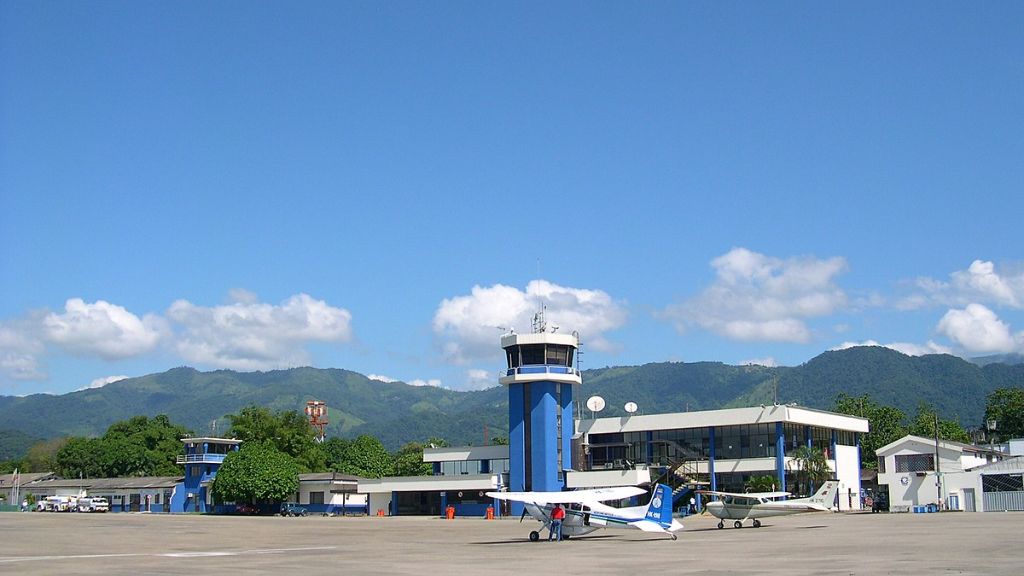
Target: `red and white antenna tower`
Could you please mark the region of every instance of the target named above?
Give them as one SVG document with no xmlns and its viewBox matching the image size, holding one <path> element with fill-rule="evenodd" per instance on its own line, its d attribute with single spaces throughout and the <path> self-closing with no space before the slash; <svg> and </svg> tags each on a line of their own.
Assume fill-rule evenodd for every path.
<svg viewBox="0 0 1024 576">
<path fill-rule="evenodd" d="M 327 417 L 328 411 L 326 404 L 321 401 L 312 400 L 307 402 L 305 412 L 309 419 L 310 423 L 318 432 L 316 439 L 318 443 L 323 443 L 325 439 L 325 428 L 329 422 Z"/>
</svg>

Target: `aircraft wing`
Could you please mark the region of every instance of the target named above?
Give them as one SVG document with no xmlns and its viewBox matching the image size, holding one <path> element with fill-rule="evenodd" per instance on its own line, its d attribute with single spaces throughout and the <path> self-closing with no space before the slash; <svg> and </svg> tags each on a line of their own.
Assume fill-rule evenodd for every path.
<svg viewBox="0 0 1024 576">
<path fill-rule="evenodd" d="M 495 499 L 531 503 L 542 505 L 547 504 L 567 504 L 572 503 L 585 504 L 590 502 L 601 501 L 619 500 L 647 493 L 647 490 L 633 486 L 614 487 L 572 491 L 550 492 L 487 492 L 487 496 Z"/>
<path fill-rule="evenodd" d="M 792 495 L 791 493 L 782 491 L 774 492 L 744 493 L 735 493 L 707 490 L 696 490 L 696 493 L 710 496 L 729 497 L 736 499 L 746 499 L 757 500 L 768 499 L 770 500 Z"/>
</svg>

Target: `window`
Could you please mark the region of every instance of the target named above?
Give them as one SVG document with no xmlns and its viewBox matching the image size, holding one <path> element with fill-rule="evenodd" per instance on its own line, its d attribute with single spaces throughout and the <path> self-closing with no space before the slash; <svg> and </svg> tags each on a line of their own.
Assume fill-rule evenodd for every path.
<svg viewBox="0 0 1024 576">
<path fill-rule="evenodd" d="M 878 463 L 878 472 L 881 473 L 886 473 L 885 457 L 883 456 L 879 456 L 877 457 Z"/>
<path fill-rule="evenodd" d="M 899 473 L 904 472 L 925 472 L 934 470 L 934 454 L 912 454 L 910 455 L 899 455 L 895 456 L 895 472 Z"/>
<path fill-rule="evenodd" d="M 836 444 L 840 445 L 849 446 L 855 446 L 856 442 L 855 433 L 850 431 L 842 430 L 838 430 L 836 434 Z"/>
<path fill-rule="evenodd" d="M 316 492 L 309 492 L 309 504 L 311 505 L 324 504 L 324 491 L 320 491 Z"/>
<path fill-rule="evenodd" d="M 1024 491 L 1024 475 L 1020 474 L 986 474 L 982 476 L 983 492 L 987 493 L 994 492 L 1017 492 Z"/>
<path fill-rule="evenodd" d="M 521 353 L 521 365 L 540 365 L 544 364 L 545 356 L 545 349 L 544 345 L 524 345 L 520 347 Z"/>
<path fill-rule="evenodd" d="M 546 364 L 552 365 L 567 366 L 568 350 L 568 346 L 548 345 L 546 349 Z"/>
</svg>

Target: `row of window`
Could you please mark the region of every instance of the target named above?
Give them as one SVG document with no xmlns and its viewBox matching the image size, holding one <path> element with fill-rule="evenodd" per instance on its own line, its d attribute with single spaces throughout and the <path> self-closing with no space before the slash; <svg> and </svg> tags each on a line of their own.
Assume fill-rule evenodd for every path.
<svg viewBox="0 0 1024 576">
<path fill-rule="evenodd" d="M 706 459 L 711 457 L 711 437 L 709 427 L 683 429 L 661 430 L 651 432 L 649 442 L 647 432 L 593 434 L 590 438 L 590 448 L 593 467 L 603 467 L 626 461 L 665 465 L 671 462 L 687 459 Z M 776 425 L 771 423 L 715 427 L 714 454 L 717 459 L 775 458 L 777 451 Z M 826 452 L 830 452 L 832 440 L 832 429 L 787 423 L 783 427 L 785 455 L 790 457 L 801 447 L 808 445 Z M 855 433 L 837 430 L 835 443 L 853 446 L 856 442 Z"/>
<path fill-rule="evenodd" d="M 573 348 L 567 345 L 547 344 L 533 344 L 510 347 L 506 349 L 508 368 L 533 365 L 551 365 L 572 367 L 573 361 Z"/>
<path fill-rule="evenodd" d="M 492 473 L 505 473 L 509 472 L 509 459 L 493 459 L 489 461 L 490 463 L 490 469 L 485 471 L 481 460 L 455 461 L 440 462 L 440 471 L 438 475 L 446 476 L 475 474 Z"/>
</svg>

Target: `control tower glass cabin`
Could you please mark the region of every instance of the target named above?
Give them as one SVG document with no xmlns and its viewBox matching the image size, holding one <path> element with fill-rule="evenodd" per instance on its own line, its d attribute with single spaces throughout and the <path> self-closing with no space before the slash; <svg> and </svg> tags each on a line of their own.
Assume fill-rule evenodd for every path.
<svg viewBox="0 0 1024 576">
<path fill-rule="evenodd" d="M 506 354 L 507 368 L 499 383 L 508 387 L 509 409 L 509 491 L 561 491 L 564 487 L 564 470 L 572 468 L 572 438 L 574 434 L 573 403 L 576 388 L 581 382 L 580 371 L 573 366 L 578 347 L 578 337 L 574 334 L 559 334 L 548 331 L 526 334 L 507 334 L 501 337 L 501 345 Z"/>
</svg>

